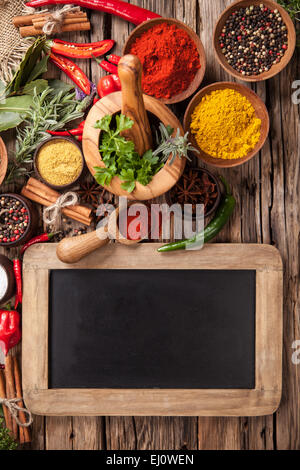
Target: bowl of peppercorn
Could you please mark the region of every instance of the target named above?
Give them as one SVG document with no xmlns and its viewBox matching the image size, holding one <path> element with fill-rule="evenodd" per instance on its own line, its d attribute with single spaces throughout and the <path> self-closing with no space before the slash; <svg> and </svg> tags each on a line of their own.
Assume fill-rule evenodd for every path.
<svg viewBox="0 0 300 470">
<path fill-rule="evenodd" d="M 223 12 L 216 25 L 214 33 L 214 47 L 216 56 L 221 66 L 231 75 L 239 79 L 250 82 L 259 82 L 275 76 L 285 68 L 292 58 L 296 44 L 296 33 L 294 25 L 287 11 L 277 3 L 269 0 L 262 1 L 258 0 L 243 0 L 234 3 Z"/>
<path fill-rule="evenodd" d="M 21 195 L 8 193 L 0 195 L 0 245 L 9 248 L 15 247 L 25 243 L 32 238 L 38 225 L 38 215 L 32 203 Z"/>
</svg>

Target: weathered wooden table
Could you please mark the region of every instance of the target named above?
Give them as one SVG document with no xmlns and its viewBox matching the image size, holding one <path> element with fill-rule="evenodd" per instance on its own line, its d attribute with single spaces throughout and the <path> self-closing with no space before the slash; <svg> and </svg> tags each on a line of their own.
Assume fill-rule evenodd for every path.
<svg viewBox="0 0 300 470">
<path fill-rule="evenodd" d="M 293 341 L 300 340 L 299 253 L 299 214 L 300 128 L 299 106 L 292 104 L 292 82 L 300 78 L 300 57 L 298 53 L 285 71 L 269 82 L 256 84 L 253 88 L 267 104 L 271 120 L 271 130 L 269 138 L 260 155 L 244 166 L 223 171 L 233 188 L 238 204 L 235 214 L 227 228 L 223 232 L 217 241 L 266 243 L 278 246 L 284 261 L 285 272 L 284 283 L 284 356 L 283 397 L 281 407 L 275 416 L 256 418 L 149 418 L 48 417 L 34 417 L 32 449 L 100 449 L 119 450 L 210 449 L 214 450 L 229 449 L 296 449 L 300 450 L 300 387 L 299 368 L 292 363 Z M 206 50 L 208 66 L 205 80 L 206 84 L 222 80 L 232 80 L 218 65 L 213 53 L 212 42 L 214 24 L 222 10 L 230 4 L 232 0 L 131 0 L 130 2 L 149 8 L 166 17 L 172 17 L 183 21 L 200 34 Z M 90 11 L 89 15 L 93 26 L 92 34 L 84 33 L 70 36 L 72 41 L 87 42 L 110 38 L 117 40 L 116 53 L 121 52 L 123 45 L 133 26 L 117 18 Z M 96 62 L 82 62 L 82 66 L 96 83 L 102 72 Z M 178 115 L 182 115 L 188 103 L 183 103 L 175 108 Z M 56 69 L 50 68 L 50 75 L 59 75 Z M 11 186 L 3 189 L 15 189 Z"/>
</svg>

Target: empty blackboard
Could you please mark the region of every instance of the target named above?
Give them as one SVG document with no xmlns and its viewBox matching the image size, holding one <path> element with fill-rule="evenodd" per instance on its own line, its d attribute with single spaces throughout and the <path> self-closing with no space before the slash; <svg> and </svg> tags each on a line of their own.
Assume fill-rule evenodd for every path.
<svg viewBox="0 0 300 470">
<path fill-rule="evenodd" d="M 67 269 L 69 270 L 50 270 L 49 293 L 49 388 L 62 389 L 75 388 L 158 389 L 255 389 L 255 322 L 256 272 L 252 270 L 147 270 Z"/>
</svg>

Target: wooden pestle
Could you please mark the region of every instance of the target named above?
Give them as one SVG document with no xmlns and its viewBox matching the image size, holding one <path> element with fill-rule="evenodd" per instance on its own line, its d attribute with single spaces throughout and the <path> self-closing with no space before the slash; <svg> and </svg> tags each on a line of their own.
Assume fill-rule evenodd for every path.
<svg viewBox="0 0 300 470">
<path fill-rule="evenodd" d="M 135 143 L 135 148 L 139 155 L 142 157 L 146 151 L 152 148 L 152 135 L 147 113 L 144 104 L 142 88 L 142 66 L 138 57 L 133 55 L 128 54 L 121 58 L 118 67 L 118 72 L 122 87 L 122 113 L 133 120 L 134 124 L 132 128 L 122 133 L 126 139 L 131 140 Z"/>
<path fill-rule="evenodd" d="M 110 216 L 108 222 L 108 226 L 104 226 L 93 232 L 90 232 L 84 235 L 64 239 L 57 245 L 56 254 L 60 261 L 67 264 L 73 264 L 78 262 L 86 256 L 98 249 L 106 245 L 110 240 L 110 236 L 120 243 L 129 246 L 139 243 L 142 240 L 128 240 L 120 231 L 118 225 L 119 216 L 120 212 L 120 208 L 117 208 Z M 134 205 L 136 203 L 132 203 L 130 206 Z"/>
<path fill-rule="evenodd" d="M 57 256 L 61 261 L 67 264 L 71 264 L 76 263 L 86 256 L 94 251 L 99 248 L 106 245 L 109 241 L 107 232 L 107 228 L 102 228 L 98 231 L 94 231 L 77 237 L 67 238 L 63 239 L 58 245 L 56 250 Z"/>
</svg>

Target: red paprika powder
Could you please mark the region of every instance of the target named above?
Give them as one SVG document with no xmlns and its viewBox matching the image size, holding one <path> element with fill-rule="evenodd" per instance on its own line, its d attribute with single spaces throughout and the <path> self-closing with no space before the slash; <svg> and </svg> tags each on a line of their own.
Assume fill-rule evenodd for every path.
<svg viewBox="0 0 300 470">
<path fill-rule="evenodd" d="M 151 28 L 138 37 L 131 48 L 130 53 L 138 56 L 142 63 L 143 67 L 143 88 L 144 92 L 157 98 L 162 98 L 169 99 L 186 90 L 196 76 L 197 72 L 201 67 L 199 54 L 196 46 L 194 42 L 186 32 L 175 25 L 171 25 L 167 23 L 161 23 Z"/>
</svg>

